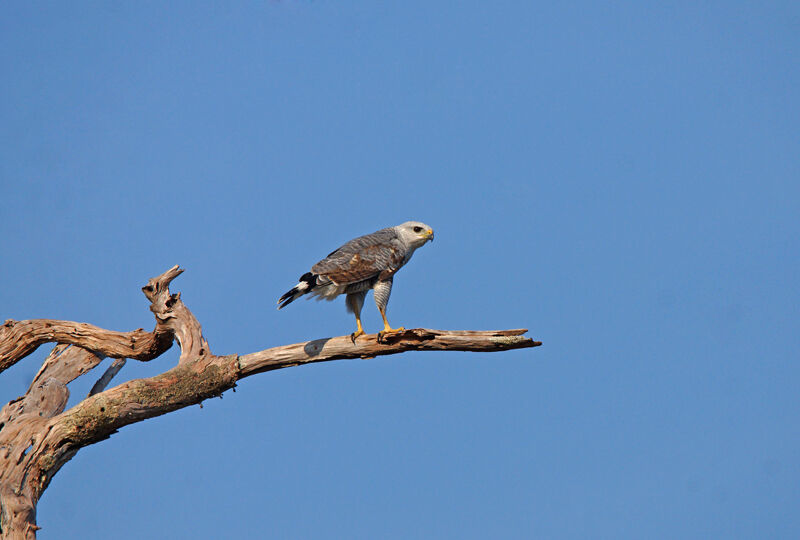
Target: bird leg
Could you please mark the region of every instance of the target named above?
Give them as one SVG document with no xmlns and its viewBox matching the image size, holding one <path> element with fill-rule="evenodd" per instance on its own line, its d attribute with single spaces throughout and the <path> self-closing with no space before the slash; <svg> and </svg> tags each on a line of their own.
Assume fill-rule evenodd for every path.
<svg viewBox="0 0 800 540">
<path fill-rule="evenodd" d="M 350 337 L 354 345 L 357 338 L 365 333 L 362 326 L 360 315 L 364 299 L 366 295 L 366 291 L 362 291 L 355 293 L 348 293 L 346 297 L 346 303 L 348 311 L 352 312 L 356 318 L 357 330 Z"/>
<path fill-rule="evenodd" d="M 400 327 L 396 329 L 392 329 L 389 324 L 385 314 L 385 309 L 379 309 L 380 312 L 383 319 L 384 325 L 384 330 L 378 333 L 378 338 L 381 339 L 384 334 L 391 332 L 395 332 L 404 331 L 405 329 L 404 327 Z"/>
<path fill-rule="evenodd" d="M 363 329 L 360 317 L 359 315 L 356 315 L 357 328 L 356 332 L 352 333 L 350 337 L 353 343 L 354 344 L 355 344 L 356 338 L 366 333 Z"/>
</svg>

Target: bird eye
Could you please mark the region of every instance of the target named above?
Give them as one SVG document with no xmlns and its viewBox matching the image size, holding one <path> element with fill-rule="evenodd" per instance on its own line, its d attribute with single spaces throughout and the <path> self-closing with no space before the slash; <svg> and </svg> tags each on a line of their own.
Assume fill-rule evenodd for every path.
<svg viewBox="0 0 800 540">
<path fill-rule="evenodd" d="M 418 226 L 416 226 L 412 228 L 415 233 L 418 233 L 422 231 L 422 227 Z"/>
</svg>

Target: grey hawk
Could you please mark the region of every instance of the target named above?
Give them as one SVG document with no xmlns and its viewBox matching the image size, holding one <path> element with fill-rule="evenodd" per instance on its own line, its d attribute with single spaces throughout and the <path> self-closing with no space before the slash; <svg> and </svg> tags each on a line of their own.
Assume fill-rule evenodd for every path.
<svg viewBox="0 0 800 540">
<path fill-rule="evenodd" d="M 391 329 L 386 317 L 386 309 L 391 291 L 394 274 L 410 260 L 415 250 L 434 238 L 433 229 L 422 222 L 410 221 L 400 225 L 383 229 L 351 240 L 311 267 L 311 271 L 301 276 L 298 284 L 278 299 L 278 310 L 307 293 L 320 299 L 331 300 L 342 294 L 346 294 L 346 307 L 356 316 L 357 329 L 351 336 L 352 340 L 365 333 L 362 326 L 360 314 L 367 291 L 373 288 L 375 301 L 383 319 L 384 329 L 381 333 L 403 330 L 405 328 Z"/>
</svg>

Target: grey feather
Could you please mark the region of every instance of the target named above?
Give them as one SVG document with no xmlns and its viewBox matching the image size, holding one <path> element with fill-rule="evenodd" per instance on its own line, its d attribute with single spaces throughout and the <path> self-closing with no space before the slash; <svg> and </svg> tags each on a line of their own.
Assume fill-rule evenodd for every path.
<svg viewBox="0 0 800 540">
<path fill-rule="evenodd" d="M 374 285 L 373 292 L 374 298 L 376 305 L 380 311 L 385 311 L 391 292 L 393 280 L 392 278 L 385 281 L 379 281 Z"/>
<path fill-rule="evenodd" d="M 312 266 L 311 272 L 303 275 L 298 284 L 279 299 L 279 309 L 302 295 L 309 294 L 320 299 L 331 300 L 342 294 L 347 294 L 346 303 L 348 310 L 359 316 L 367 290 L 374 289 L 375 302 L 380 311 L 384 312 L 388 303 L 394 276 L 411 258 L 415 250 L 433 239 L 433 230 L 428 226 L 419 222 L 407 222 L 400 225 L 380 230 L 349 241 Z"/>
</svg>

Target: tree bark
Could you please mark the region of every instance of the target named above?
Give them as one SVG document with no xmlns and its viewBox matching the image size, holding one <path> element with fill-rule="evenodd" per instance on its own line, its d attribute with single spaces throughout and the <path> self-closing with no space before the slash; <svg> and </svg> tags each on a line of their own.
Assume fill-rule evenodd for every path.
<svg viewBox="0 0 800 540">
<path fill-rule="evenodd" d="M 448 350 L 490 352 L 538 346 L 542 344 L 522 336 L 527 330 L 477 331 L 450 331 L 414 329 L 379 336 L 375 334 L 363 335 L 353 342 L 349 336 L 334 337 L 281 346 L 247 354 L 219 356 L 212 354 L 197 320 L 181 300 L 180 293 L 170 294 L 169 285 L 183 270 L 176 266 L 149 281 L 142 289 L 155 316 L 156 326 L 152 333 L 139 329 L 129 332 L 115 332 L 84 323 L 50 320 L 6 321 L 0 328 L 0 372 L 49 342 L 57 343 L 34 378 L 26 394 L 10 402 L 0 410 L 0 538 L 31 539 L 36 538 L 36 505 L 55 473 L 83 447 L 106 439 L 123 426 L 167 413 L 219 395 L 235 386 L 238 380 L 259 373 L 287 367 L 338 359 L 369 358 L 412 350 Z M 182 349 L 177 366 L 152 378 L 132 380 L 106 390 L 107 385 L 124 365 L 126 358 L 144 361 L 152 360 L 170 348 L 174 339 Z M 99 379 L 88 396 L 69 410 L 65 410 L 69 395 L 67 384 L 97 366 L 106 356 L 116 359 Z"/>
</svg>

